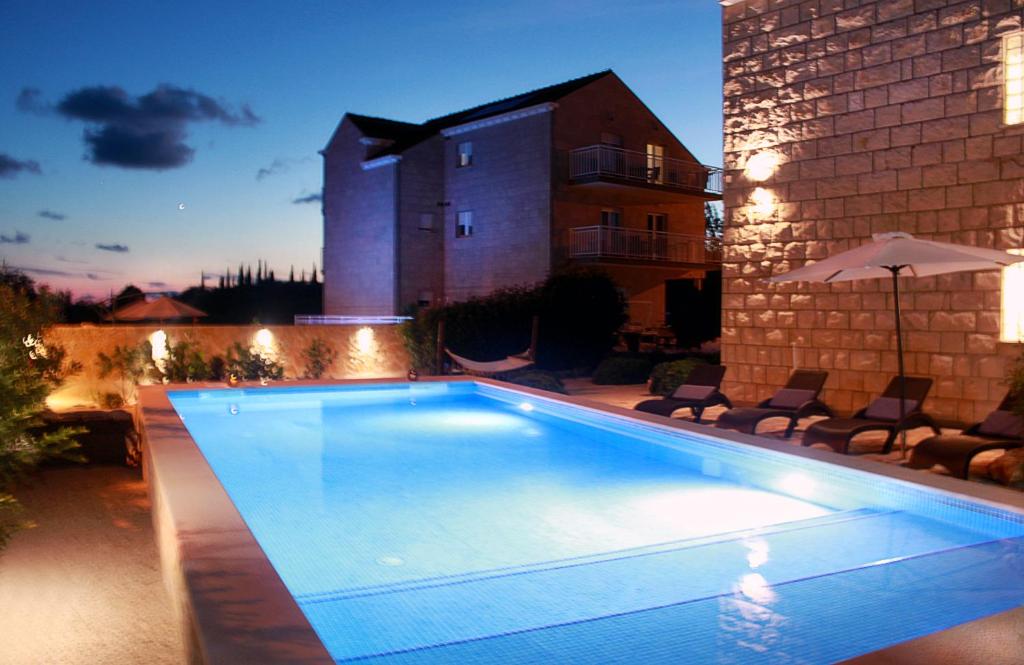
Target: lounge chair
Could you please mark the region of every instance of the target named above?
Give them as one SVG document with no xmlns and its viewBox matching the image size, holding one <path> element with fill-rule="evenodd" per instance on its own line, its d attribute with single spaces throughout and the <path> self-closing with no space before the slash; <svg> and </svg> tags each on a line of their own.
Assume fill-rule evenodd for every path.
<svg viewBox="0 0 1024 665">
<path fill-rule="evenodd" d="M 1017 397 L 1009 393 L 996 409 L 983 422 L 977 423 L 965 429 L 960 434 L 932 436 L 913 447 L 909 460 L 904 465 L 910 468 L 921 469 L 929 469 L 935 465 L 939 465 L 945 468 L 952 474 L 964 479 L 968 478 L 971 461 L 977 455 L 982 452 L 1001 449 L 1006 450 L 1024 447 L 1024 418 L 1012 412 L 1012 407 Z"/>
<path fill-rule="evenodd" d="M 635 410 L 669 417 L 678 409 L 689 407 L 696 423 L 700 423 L 703 411 L 710 406 L 721 405 L 732 408 L 731 402 L 720 390 L 720 385 L 726 370 L 726 366 L 718 365 L 702 364 L 694 367 L 685 381 L 669 396 L 659 399 L 646 400 L 636 405 Z"/>
<path fill-rule="evenodd" d="M 794 370 L 786 384 L 769 399 L 763 401 L 755 407 L 738 407 L 720 414 L 715 423 L 716 427 L 728 429 L 755 435 L 757 427 L 762 421 L 772 418 L 786 418 L 788 422 L 784 436 L 789 438 L 801 418 L 813 415 L 835 416 L 831 409 L 818 398 L 828 376 L 828 371 Z"/>
<path fill-rule="evenodd" d="M 849 418 L 831 418 L 813 423 L 804 434 L 802 445 L 807 446 L 822 442 L 837 452 L 844 454 L 848 453 L 851 440 L 856 435 L 870 431 L 882 431 L 889 432 L 881 451 L 886 454 L 890 452 L 899 432 L 925 426 L 929 427 L 938 435 L 940 430 L 932 418 L 921 411 L 921 407 L 932 385 L 931 378 L 905 377 L 904 416 L 901 421 L 899 414 L 900 378 L 892 379 L 881 396 Z"/>
</svg>

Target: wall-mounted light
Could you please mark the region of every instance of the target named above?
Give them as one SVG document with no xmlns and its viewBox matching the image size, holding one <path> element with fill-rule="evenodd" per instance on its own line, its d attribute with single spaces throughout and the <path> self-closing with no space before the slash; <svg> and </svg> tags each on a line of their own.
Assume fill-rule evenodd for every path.
<svg viewBox="0 0 1024 665">
<path fill-rule="evenodd" d="M 371 355 L 375 350 L 376 345 L 375 334 L 372 328 L 365 326 L 358 329 L 355 336 L 355 340 L 356 348 L 361 355 Z"/>
<path fill-rule="evenodd" d="M 1004 102 L 1004 123 L 1008 125 L 1017 124 L 1024 122 L 1024 32 L 1019 32 L 1004 37 L 1002 46 Z"/>
<path fill-rule="evenodd" d="M 747 161 L 744 171 L 746 178 L 752 181 L 758 182 L 762 182 L 773 176 L 781 161 L 781 157 L 776 151 L 764 151 L 751 156 Z"/>
<path fill-rule="evenodd" d="M 750 199 L 753 212 L 759 218 L 769 218 L 774 214 L 776 206 L 776 199 L 774 194 L 769 190 L 762 187 L 757 187 L 752 193 Z"/>
<path fill-rule="evenodd" d="M 160 329 L 152 333 L 148 338 L 151 348 L 151 357 L 153 362 L 162 374 L 165 370 L 166 361 L 169 357 L 169 351 L 167 334 L 164 330 Z"/>
<path fill-rule="evenodd" d="M 1001 292 L 1001 312 L 1000 341 L 1012 343 L 1024 342 L 1024 298 L 1020 295 L 1024 293 L 1024 263 L 1016 263 L 1002 269 Z M 1015 254 L 1024 254 L 1024 249 L 1012 249 L 1008 252 Z"/>
</svg>

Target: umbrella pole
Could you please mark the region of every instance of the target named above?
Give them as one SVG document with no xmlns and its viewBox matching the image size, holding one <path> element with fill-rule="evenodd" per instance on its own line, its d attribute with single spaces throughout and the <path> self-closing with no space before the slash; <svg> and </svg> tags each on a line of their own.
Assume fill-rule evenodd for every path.
<svg viewBox="0 0 1024 665">
<path fill-rule="evenodd" d="M 887 268 L 891 271 L 894 295 L 895 318 L 898 364 L 899 388 L 899 416 L 901 423 L 905 416 L 905 373 L 901 321 L 901 315 L 898 278 L 899 272 L 903 266 L 888 266 Z M 907 437 L 905 428 L 900 430 L 900 446 L 901 458 L 905 458 L 906 454 Z"/>
</svg>

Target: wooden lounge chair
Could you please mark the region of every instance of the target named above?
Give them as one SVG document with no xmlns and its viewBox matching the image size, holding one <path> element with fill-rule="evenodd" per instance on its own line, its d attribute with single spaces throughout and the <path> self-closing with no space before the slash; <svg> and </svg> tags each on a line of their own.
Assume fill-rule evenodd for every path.
<svg viewBox="0 0 1024 665">
<path fill-rule="evenodd" d="M 828 371 L 794 370 L 784 387 L 780 389 L 769 399 L 763 401 L 755 407 L 738 407 L 722 413 L 715 422 L 716 427 L 728 429 L 755 435 L 757 427 L 762 421 L 772 418 L 787 418 L 788 422 L 784 436 L 789 438 L 801 418 L 813 415 L 835 416 L 831 409 L 818 398 L 828 376 Z"/>
<path fill-rule="evenodd" d="M 881 452 L 889 454 L 899 432 L 925 426 L 930 427 L 937 435 L 941 431 L 931 417 L 922 412 L 921 407 L 932 385 L 931 378 L 915 377 L 905 377 L 904 418 L 900 420 L 899 411 L 900 379 L 896 377 L 892 379 L 881 396 L 849 418 L 831 418 L 812 424 L 804 434 L 802 445 L 807 446 L 822 442 L 837 452 L 844 454 L 848 453 L 851 440 L 856 435 L 870 431 L 889 432 Z"/>
<path fill-rule="evenodd" d="M 960 434 L 932 436 L 919 443 L 912 449 L 910 459 L 903 465 L 910 468 L 921 469 L 929 469 L 935 465 L 940 465 L 956 476 L 967 480 L 972 459 L 981 452 L 1002 449 L 1006 450 L 1024 447 L 1024 418 L 1012 412 L 1012 407 L 1017 397 L 1009 393 L 996 409 L 983 422 L 977 423 L 965 429 Z"/>
<path fill-rule="evenodd" d="M 636 405 L 635 410 L 669 417 L 678 409 L 689 407 L 696 423 L 700 423 L 703 411 L 708 407 L 721 404 L 732 409 L 731 401 L 720 390 L 720 385 L 726 370 L 724 365 L 696 365 L 686 380 L 669 396 L 659 399 L 646 400 Z"/>
</svg>

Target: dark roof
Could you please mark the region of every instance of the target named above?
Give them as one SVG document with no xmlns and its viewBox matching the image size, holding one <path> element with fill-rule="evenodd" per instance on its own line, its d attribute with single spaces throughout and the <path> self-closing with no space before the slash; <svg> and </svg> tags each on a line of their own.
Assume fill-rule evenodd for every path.
<svg viewBox="0 0 1024 665">
<path fill-rule="evenodd" d="M 376 157 L 392 154 L 398 154 L 447 128 L 526 108 L 540 104 L 553 102 L 595 81 L 613 73 L 610 69 L 534 90 L 432 119 L 420 124 L 409 123 L 348 113 L 347 117 L 367 136 L 391 140 L 393 143 L 371 156 Z"/>
</svg>

